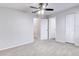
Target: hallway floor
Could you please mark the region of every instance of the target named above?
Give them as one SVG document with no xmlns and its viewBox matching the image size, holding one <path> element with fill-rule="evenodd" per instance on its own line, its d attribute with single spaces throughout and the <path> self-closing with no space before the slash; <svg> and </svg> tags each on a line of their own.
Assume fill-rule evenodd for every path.
<svg viewBox="0 0 79 59">
<path fill-rule="evenodd" d="M 33 43 L 21 46 L 9 49 L 1 51 L 0 50 L 0 55 L 5 56 L 60 56 L 58 55 L 64 56 L 68 56 L 72 55 L 76 56 L 74 55 L 79 56 L 79 47 L 72 45 L 74 44 L 61 43 L 57 42 L 54 40 L 45 40 L 41 41 L 42 40 L 34 42 Z"/>
</svg>

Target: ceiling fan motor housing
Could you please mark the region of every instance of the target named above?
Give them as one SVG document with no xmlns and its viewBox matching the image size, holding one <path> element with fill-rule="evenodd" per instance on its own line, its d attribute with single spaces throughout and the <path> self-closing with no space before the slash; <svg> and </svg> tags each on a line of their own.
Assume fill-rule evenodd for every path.
<svg viewBox="0 0 79 59">
<path fill-rule="evenodd" d="M 39 3 L 40 8 L 44 6 L 47 7 L 48 3 Z"/>
</svg>

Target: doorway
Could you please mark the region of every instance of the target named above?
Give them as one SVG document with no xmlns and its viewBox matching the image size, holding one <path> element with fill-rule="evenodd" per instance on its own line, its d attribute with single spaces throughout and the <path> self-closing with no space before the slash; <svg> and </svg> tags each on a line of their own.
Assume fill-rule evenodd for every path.
<svg viewBox="0 0 79 59">
<path fill-rule="evenodd" d="M 39 18 L 41 19 L 37 18 L 34 18 L 34 39 L 37 40 L 44 40 L 55 39 L 56 37 L 56 17 L 53 17 L 45 19 Z"/>
<path fill-rule="evenodd" d="M 49 23 L 49 39 L 56 39 L 56 17 L 54 16 L 48 19 L 50 20 L 48 21 Z"/>
</svg>

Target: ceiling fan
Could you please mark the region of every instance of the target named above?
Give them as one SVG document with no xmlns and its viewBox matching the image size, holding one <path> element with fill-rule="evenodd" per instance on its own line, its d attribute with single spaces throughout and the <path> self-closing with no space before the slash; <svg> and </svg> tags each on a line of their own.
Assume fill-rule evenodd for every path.
<svg viewBox="0 0 79 59">
<path fill-rule="evenodd" d="M 46 8 L 48 5 L 48 3 L 40 3 L 39 2 L 38 7 L 31 6 L 29 7 L 37 10 L 32 12 L 32 13 L 36 13 L 42 10 L 45 11 L 53 11 L 55 9 L 50 8 Z"/>
</svg>

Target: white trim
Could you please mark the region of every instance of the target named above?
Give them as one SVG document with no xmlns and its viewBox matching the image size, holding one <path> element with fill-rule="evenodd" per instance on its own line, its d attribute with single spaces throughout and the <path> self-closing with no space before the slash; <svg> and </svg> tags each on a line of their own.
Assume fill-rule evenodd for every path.
<svg viewBox="0 0 79 59">
<path fill-rule="evenodd" d="M 22 43 L 15 45 L 11 45 L 11 46 L 0 49 L 0 51 L 3 50 L 4 50 L 17 47 L 20 46 L 31 43 L 34 41 L 32 40 L 30 41 L 22 42 Z"/>
</svg>

